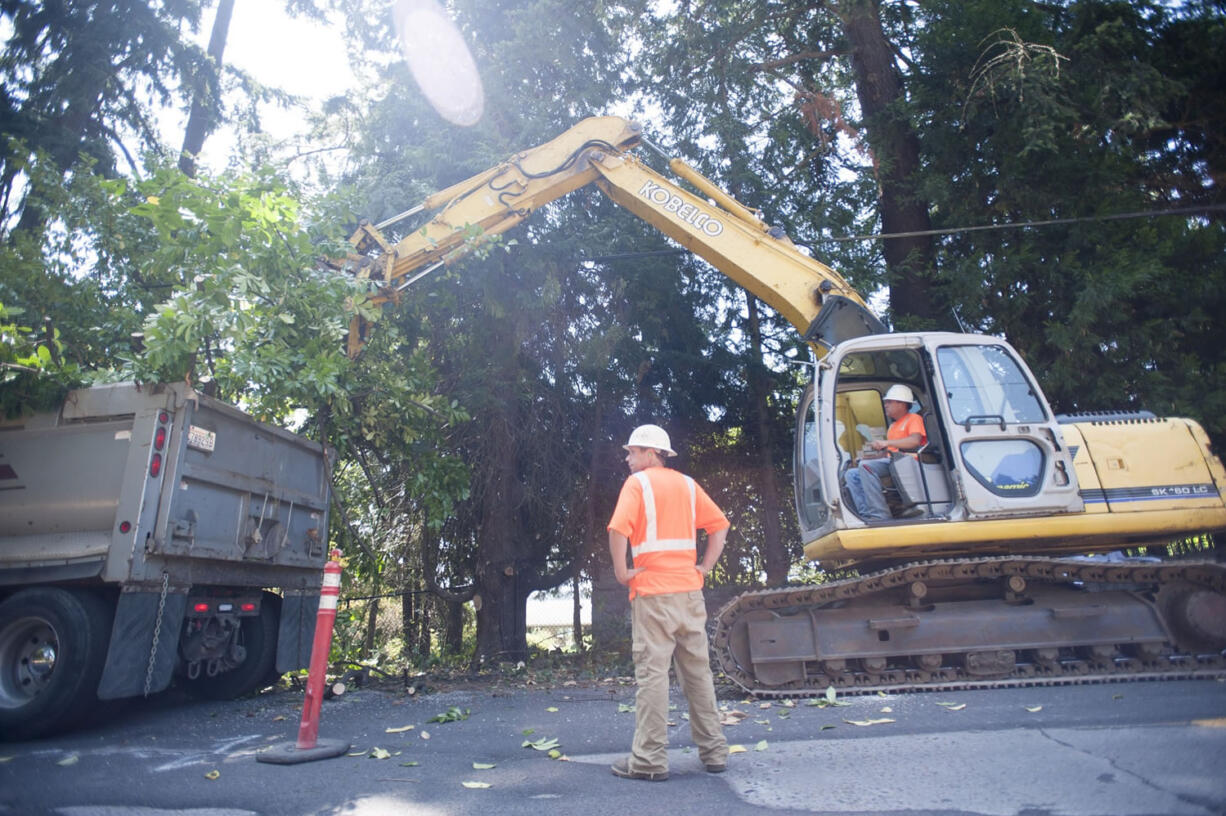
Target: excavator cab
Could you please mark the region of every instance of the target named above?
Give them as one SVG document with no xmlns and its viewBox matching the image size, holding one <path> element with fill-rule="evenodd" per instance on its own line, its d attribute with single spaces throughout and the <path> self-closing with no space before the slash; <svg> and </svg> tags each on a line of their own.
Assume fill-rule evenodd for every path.
<svg viewBox="0 0 1226 816">
<path fill-rule="evenodd" d="M 843 531 L 886 531 L 860 541 L 860 547 L 897 550 L 899 538 L 888 531 L 903 525 L 932 524 L 1080 512 L 1084 509 L 1070 453 L 1056 419 L 1025 364 L 1007 343 L 994 337 L 943 333 L 867 335 L 840 343 L 815 365 L 815 382 L 799 406 L 795 465 L 797 509 L 806 543 Z M 928 441 L 917 453 L 890 453 L 889 474 L 883 481 L 892 518 L 873 522 L 858 515 L 846 492 L 844 473 L 874 453 L 868 443 L 885 437 L 888 424 L 882 405 L 883 395 L 894 383 L 908 386 L 917 398 L 910 410 L 922 416 Z"/>
</svg>

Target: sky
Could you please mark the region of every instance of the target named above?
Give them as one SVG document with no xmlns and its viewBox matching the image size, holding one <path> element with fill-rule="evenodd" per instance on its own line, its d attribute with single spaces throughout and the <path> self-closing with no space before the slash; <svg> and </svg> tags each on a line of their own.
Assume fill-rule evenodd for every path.
<svg viewBox="0 0 1226 816">
<path fill-rule="evenodd" d="M 356 80 L 348 65 L 342 24 L 335 21 L 330 25 L 303 18 L 294 19 L 285 13 L 283 0 L 239 0 L 234 8 L 222 62 L 247 72 L 262 84 L 304 97 L 307 105 L 317 109 L 322 99 L 342 93 L 356 85 Z M 305 112 L 267 107 L 261 117 L 265 132 L 276 138 L 289 138 L 305 129 Z M 235 144 L 234 134 L 221 129 L 206 139 L 200 163 L 215 170 L 221 170 L 227 165 Z M 169 134 L 179 134 L 168 140 L 172 145 L 181 142 L 187 114 L 176 112 L 166 118 L 164 126 Z M 202 48 L 207 46 L 214 18 L 210 12 L 203 21 L 197 39 Z"/>
</svg>

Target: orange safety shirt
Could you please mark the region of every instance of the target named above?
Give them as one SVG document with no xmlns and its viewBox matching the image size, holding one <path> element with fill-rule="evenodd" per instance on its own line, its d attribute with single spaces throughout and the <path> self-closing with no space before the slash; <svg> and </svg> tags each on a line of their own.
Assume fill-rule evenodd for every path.
<svg viewBox="0 0 1226 816">
<path fill-rule="evenodd" d="M 921 436 L 920 447 L 927 442 L 926 431 L 922 417 L 915 413 L 908 413 L 902 418 L 891 424 L 887 431 L 887 440 L 901 439 L 916 433 Z M 889 450 L 895 452 L 900 451 L 897 447 L 889 446 Z"/>
<path fill-rule="evenodd" d="M 703 588 L 703 577 L 697 568 L 696 530 L 700 528 L 710 534 L 729 527 L 730 523 L 716 504 L 692 478 L 669 468 L 655 466 L 630 475 L 623 485 L 613 514 L 606 529 L 622 534 L 629 540 L 634 566 L 643 570 L 629 580 L 630 597 L 685 592 Z"/>
</svg>

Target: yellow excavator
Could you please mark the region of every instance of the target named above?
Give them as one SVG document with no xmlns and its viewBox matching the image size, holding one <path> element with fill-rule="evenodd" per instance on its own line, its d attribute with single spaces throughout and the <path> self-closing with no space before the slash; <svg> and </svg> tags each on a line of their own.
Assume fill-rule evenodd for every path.
<svg viewBox="0 0 1226 816">
<path fill-rule="evenodd" d="M 1057 417 L 1019 354 L 999 337 L 941 332 L 889 333 L 840 274 L 798 250 L 788 238 L 679 159 L 668 160 L 669 170 L 696 193 L 649 168 L 630 150 L 647 143 L 638 125 L 620 117 L 588 118 L 553 140 L 427 198 L 421 205 L 375 226 L 364 222 L 353 235 L 349 271 L 368 283 L 372 304 L 389 303 L 418 278 L 470 252 L 481 236 L 503 233 L 546 204 L 588 183 L 705 260 L 788 319 L 813 349 L 812 382 L 798 407 L 794 465 L 796 505 L 806 558 L 853 577 L 742 594 L 724 606 L 714 619 L 713 649 L 727 677 L 758 696 L 808 696 L 836 687 L 846 692 L 1047 684 L 1146 677 L 1226 676 L 1226 564 L 1124 557 L 1122 551 L 1226 531 L 1226 472 L 1197 421 L 1135 412 Z M 883 397 L 894 384 L 909 387 L 928 439 L 917 452 L 891 454 L 884 483 L 889 519 L 860 516 L 842 478 L 887 433 Z M 395 244 L 380 230 L 423 212 L 429 219 Z M 359 353 L 369 327 L 356 317 L 350 327 L 349 354 Z"/>
</svg>

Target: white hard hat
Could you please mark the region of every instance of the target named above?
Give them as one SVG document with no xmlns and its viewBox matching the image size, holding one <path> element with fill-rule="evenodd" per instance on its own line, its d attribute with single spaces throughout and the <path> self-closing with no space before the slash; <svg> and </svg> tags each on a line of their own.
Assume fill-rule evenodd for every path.
<svg viewBox="0 0 1226 816">
<path fill-rule="evenodd" d="M 678 455 L 671 448 L 669 435 L 662 427 L 652 424 L 640 425 L 633 430 L 627 443 L 623 448 L 638 447 L 653 448 L 658 450 L 670 457 Z"/>
<path fill-rule="evenodd" d="M 887 400 L 892 400 L 902 402 L 909 404 L 916 402 L 912 391 L 908 386 L 900 384 L 895 384 L 890 387 L 882 399 Z"/>
</svg>

